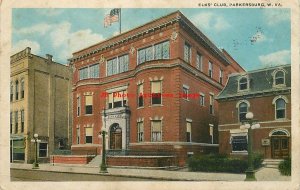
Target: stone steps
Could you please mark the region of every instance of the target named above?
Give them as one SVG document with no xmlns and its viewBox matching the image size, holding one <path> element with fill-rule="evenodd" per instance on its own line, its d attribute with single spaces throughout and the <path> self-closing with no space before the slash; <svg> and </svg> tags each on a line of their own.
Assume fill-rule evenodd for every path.
<svg viewBox="0 0 300 190">
<path fill-rule="evenodd" d="M 267 168 L 278 168 L 279 163 L 284 160 L 282 159 L 266 159 L 263 161 L 263 165 Z"/>
<path fill-rule="evenodd" d="M 92 159 L 87 165 L 90 166 L 100 166 L 100 165 L 102 162 L 102 155 L 98 155 Z"/>
</svg>

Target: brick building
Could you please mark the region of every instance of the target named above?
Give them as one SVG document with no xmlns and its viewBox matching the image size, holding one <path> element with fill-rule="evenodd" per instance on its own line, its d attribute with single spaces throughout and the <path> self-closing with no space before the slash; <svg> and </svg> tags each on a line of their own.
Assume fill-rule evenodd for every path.
<svg viewBox="0 0 300 190">
<path fill-rule="evenodd" d="M 72 103 L 70 99 L 71 87 L 71 70 L 67 66 L 54 62 L 51 55 L 47 55 L 47 59 L 31 53 L 31 50 L 28 46 L 27 48 L 11 56 L 10 63 L 11 74 L 10 79 L 10 141 L 10 145 L 11 162 L 17 162 L 31 163 L 35 157 L 35 150 L 34 145 L 31 141 L 33 134 L 37 133 L 41 141 L 38 145 L 38 153 L 40 161 L 48 161 L 50 155 L 56 149 L 68 148 L 70 134 L 70 130 L 72 111 Z"/>
<path fill-rule="evenodd" d="M 73 131 L 72 154 L 98 153 L 101 145 L 98 135 L 102 127 L 108 130 L 107 148 L 111 150 L 126 150 L 166 152 L 181 152 L 183 162 L 188 154 L 202 153 L 211 149 L 217 150 L 218 136 L 217 126 L 218 122 L 218 105 L 214 98 L 223 88 L 226 83 L 229 74 L 244 71 L 225 50 L 220 50 L 197 28 L 181 13 L 177 11 L 136 28 L 74 53 L 69 64 L 73 66 Z"/>
<path fill-rule="evenodd" d="M 285 65 L 238 74 L 230 76 L 227 84 L 223 91 L 218 95 L 217 100 L 219 103 L 219 128 L 219 152 L 234 155 L 247 154 L 247 129 L 240 129 L 241 121 L 245 119 L 246 112 L 252 111 L 255 118 L 261 127 L 253 130 L 253 151 L 264 154 L 264 158 L 284 158 L 290 155 L 291 145 L 291 65 Z"/>
</svg>

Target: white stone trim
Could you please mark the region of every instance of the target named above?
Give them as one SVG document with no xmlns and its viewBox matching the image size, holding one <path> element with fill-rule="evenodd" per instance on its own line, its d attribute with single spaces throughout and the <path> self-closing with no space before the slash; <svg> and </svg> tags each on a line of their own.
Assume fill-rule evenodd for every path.
<svg viewBox="0 0 300 190">
<path fill-rule="evenodd" d="M 111 93 L 120 91 L 127 90 L 127 89 L 129 85 L 127 83 L 126 85 L 115 87 L 107 89 L 106 90 L 107 93 Z"/>
<path fill-rule="evenodd" d="M 277 96 L 273 99 L 272 104 L 275 105 L 276 101 L 281 98 L 286 102 L 284 103 L 289 103 L 288 98 L 287 97 L 283 95 L 278 95 L 280 96 Z"/>
<path fill-rule="evenodd" d="M 280 128 L 278 128 L 273 130 L 269 133 L 269 137 L 272 137 L 273 133 L 280 131 L 286 134 L 287 137 L 290 137 L 290 132 L 286 129 Z"/>
<path fill-rule="evenodd" d="M 184 84 L 183 83 L 183 88 L 185 88 L 189 90 L 190 87 L 188 85 Z"/>
<path fill-rule="evenodd" d="M 186 118 L 186 121 L 189 122 L 193 122 L 193 120 L 188 118 Z"/>
<path fill-rule="evenodd" d="M 242 103 L 246 103 L 248 108 L 250 108 L 250 102 L 247 100 L 239 100 L 236 104 L 236 108 L 239 108 L 239 105 Z"/>
</svg>

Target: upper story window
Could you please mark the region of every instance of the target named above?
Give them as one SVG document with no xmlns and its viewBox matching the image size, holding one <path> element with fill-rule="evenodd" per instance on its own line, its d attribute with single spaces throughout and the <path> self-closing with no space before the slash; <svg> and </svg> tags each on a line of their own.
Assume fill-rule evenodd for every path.
<svg viewBox="0 0 300 190">
<path fill-rule="evenodd" d="M 18 111 L 15 111 L 15 134 L 19 133 L 18 132 Z"/>
<path fill-rule="evenodd" d="M 11 81 L 10 88 L 10 100 L 12 103 L 13 99 L 13 83 Z"/>
<path fill-rule="evenodd" d="M 15 87 L 16 99 L 17 101 L 19 98 L 19 82 L 18 79 L 15 83 Z"/>
<path fill-rule="evenodd" d="M 91 95 L 86 95 L 85 98 L 85 114 L 93 114 L 93 96 Z"/>
<path fill-rule="evenodd" d="M 196 62 L 196 68 L 201 71 L 203 71 L 202 59 L 202 55 L 199 53 L 197 53 Z"/>
<path fill-rule="evenodd" d="M 220 67 L 219 74 L 219 83 L 222 84 L 223 82 L 223 71 Z"/>
<path fill-rule="evenodd" d="M 24 118 L 25 114 L 24 116 L 24 110 L 21 110 L 21 133 L 25 132 L 24 131 L 24 126 L 25 116 Z"/>
<path fill-rule="evenodd" d="M 182 91 L 183 95 L 182 93 L 183 100 L 184 99 L 188 100 L 189 88 L 187 85 L 183 85 L 183 93 Z"/>
<path fill-rule="evenodd" d="M 80 116 L 81 102 L 80 97 L 77 97 L 77 116 Z"/>
<path fill-rule="evenodd" d="M 161 95 L 162 89 L 162 84 L 161 86 L 162 82 L 160 81 L 152 81 L 151 84 L 151 98 L 152 102 L 151 100 L 152 105 L 161 105 L 162 101 L 162 93 Z"/>
<path fill-rule="evenodd" d="M 212 94 L 210 94 L 210 101 L 209 112 L 210 114 L 214 114 L 214 95 Z"/>
<path fill-rule="evenodd" d="M 79 69 L 79 80 L 87 79 L 92 78 L 99 78 L 99 64 L 96 64 L 92 65 Z"/>
<path fill-rule="evenodd" d="M 137 64 L 140 64 L 148 61 L 160 59 L 169 59 L 170 55 L 170 48 L 169 41 L 164 41 L 166 42 L 163 42 L 138 50 L 138 59 Z"/>
<path fill-rule="evenodd" d="M 143 91 L 143 84 L 139 84 L 138 87 L 137 96 L 138 94 L 137 98 L 138 97 L 137 103 L 138 101 L 138 107 L 143 107 L 144 106 Z"/>
<path fill-rule="evenodd" d="M 278 98 L 276 101 L 276 119 L 282 119 L 286 118 L 286 103 L 284 99 L 282 98 Z"/>
<path fill-rule="evenodd" d="M 184 60 L 189 63 L 191 63 L 191 45 L 186 42 L 185 41 L 184 48 Z"/>
<path fill-rule="evenodd" d="M 120 56 L 107 61 L 107 76 L 109 76 L 120 73 L 128 71 L 129 62 L 129 58 L 128 54 Z"/>
<path fill-rule="evenodd" d="M 240 103 L 238 108 L 239 114 L 239 121 L 241 122 L 246 119 L 246 115 L 248 111 L 248 107 L 247 103 L 243 102 L 241 103 Z"/>
<path fill-rule="evenodd" d="M 213 66 L 212 62 L 209 61 L 209 63 L 208 74 L 210 78 L 213 78 Z"/>
<path fill-rule="evenodd" d="M 21 99 L 24 98 L 24 79 L 22 79 L 21 82 Z"/>
<path fill-rule="evenodd" d="M 205 94 L 201 93 L 200 94 L 200 104 L 201 106 L 205 106 Z"/>
<path fill-rule="evenodd" d="M 275 79 L 275 85 L 284 85 L 285 83 L 285 75 L 284 71 L 280 70 L 276 72 L 274 77 Z"/>
<path fill-rule="evenodd" d="M 248 79 L 246 77 L 242 77 L 239 81 L 239 90 L 247 90 L 248 88 Z"/>
<path fill-rule="evenodd" d="M 113 92 L 108 94 L 108 108 L 110 109 L 112 108 L 123 107 L 127 105 L 127 90 L 123 90 L 121 91 Z"/>
</svg>

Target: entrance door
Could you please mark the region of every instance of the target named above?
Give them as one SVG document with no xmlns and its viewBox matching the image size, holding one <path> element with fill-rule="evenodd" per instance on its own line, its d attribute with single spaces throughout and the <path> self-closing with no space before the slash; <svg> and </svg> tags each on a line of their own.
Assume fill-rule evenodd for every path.
<svg viewBox="0 0 300 190">
<path fill-rule="evenodd" d="M 284 136 L 278 136 L 276 137 L 272 137 L 272 158 L 279 159 L 283 158 L 287 158 L 289 155 L 289 138 Z"/>
<path fill-rule="evenodd" d="M 122 130 L 119 126 L 119 124 L 114 124 L 111 126 L 110 133 L 110 149 L 118 150 L 122 149 Z"/>
</svg>

